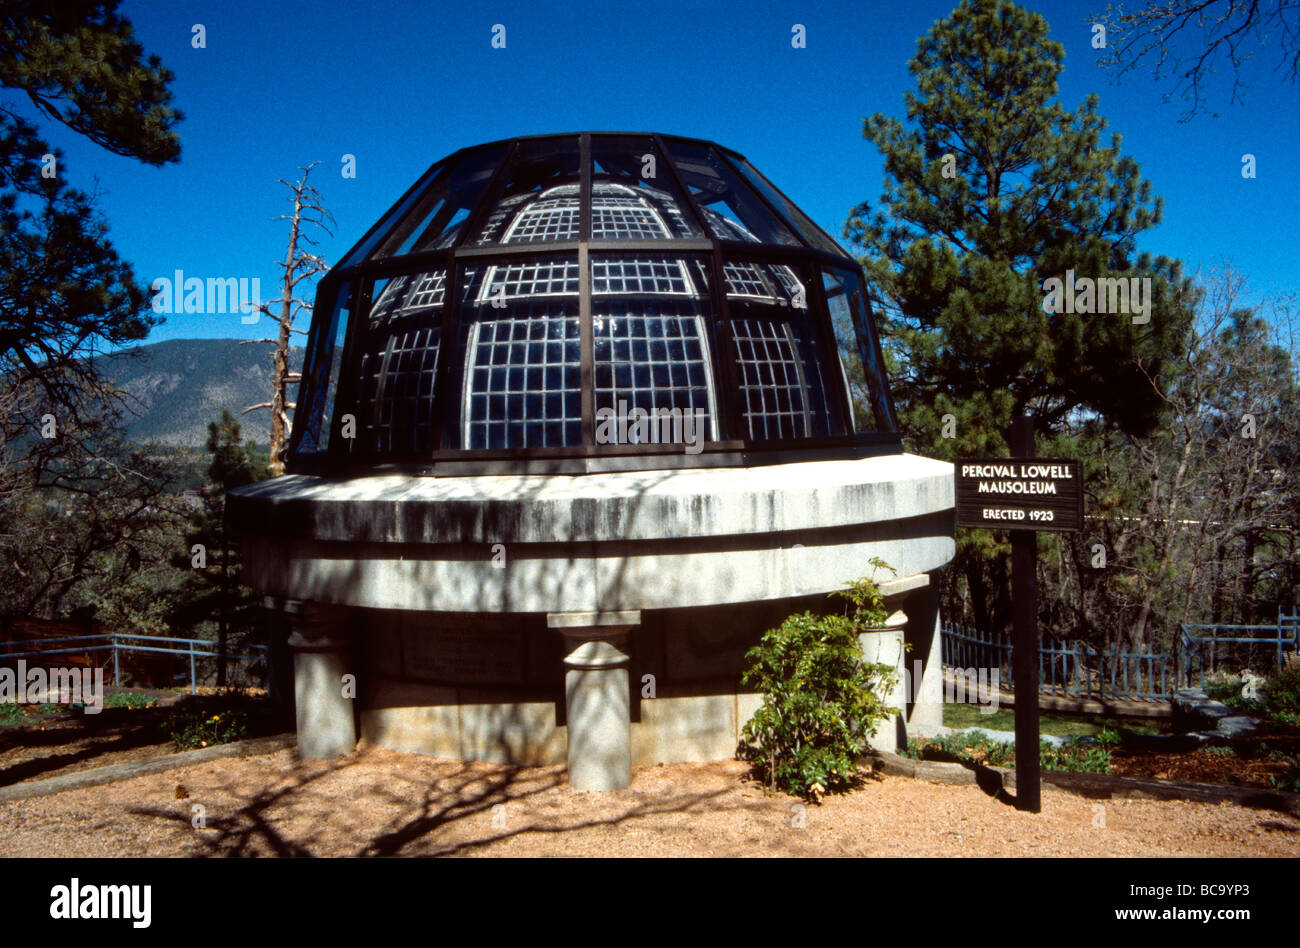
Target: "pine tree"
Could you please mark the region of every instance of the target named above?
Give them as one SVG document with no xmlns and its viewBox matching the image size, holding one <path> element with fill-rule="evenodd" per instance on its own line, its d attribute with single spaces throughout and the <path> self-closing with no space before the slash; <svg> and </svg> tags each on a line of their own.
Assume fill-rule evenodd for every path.
<svg viewBox="0 0 1300 948">
<path fill-rule="evenodd" d="M 260 618 L 252 591 L 243 585 L 239 536 L 228 528 L 225 516 L 225 502 L 228 491 L 266 478 L 269 474 L 267 461 L 251 443 L 244 443 L 240 423 L 229 410 L 223 410 L 220 420 L 209 424 L 208 450 L 213 457 L 208 469 L 209 486 L 202 505 L 193 515 L 191 532 L 187 536 L 188 550 L 175 561 L 177 566 L 189 569 L 190 591 L 171 619 L 178 627 L 194 629 L 215 618 L 218 648 L 218 686 L 226 685 L 226 650 L 235 630 L 260 628 Z"/>
<path fill-rule="evenodd" d="M 1119 135 L 1102 144 L 1106 124 L 1094 95 L 1070 112 L 1055 101 L 1064 54 L 1042 17 L 1003 0 L 967 0 L 922 38 L 909 65 L 918 89 L 904 95 L 908 123 L 878 113 L 864 121 L 864 134 L 884 155 L 886 183 L 878 208 L 865 203 L 855 209 L 845 231 L 861 248 L 883 328 L 902 425 L 913 451 L 946 458 L 1007 453 L 1006 430 L 1014 414 L 1033 413 L 1041 442 L 1061 432 L 1071 418 L 1094 417 L 1127 433 L 1147 432 L 1157 424 L 1162 405 L 1158 383 L 1191 324 L 1187 290 L 1176 261 L 1138 252 L 1137 236 L 1161 221 L 1161 204 L 1132 158 L 1121 155 Z M 1046 280 L 1066 278 L 1069 270 L 1077 278 L 1150 278 L 1149 321 L 1136 314 L 1045 312 Z M 964 539 L 956 565 L 972 583 L 972 598 L 983 608 L 1004 587 L 1006 546 L 979 535 Z M 1005 598 L 979 619 L 998 626 L 1010 615 Z M 984 558 L 993 559 L 991 578 L 984 571 Z"/>
<path fill-rule="evenodd" d="M 117 0 L 63 0 L 56 4 L 31 0 L 0 0 L 0 502 L 9 491 L 28 488 L 53 466 L 61 466 L 65 479 L 81 466 L 81 458 L 95 455 L 95 440 L 111 422 L 117 396 L 99 375 L 91 356 L 101 348 L 143 339 L 158 320 L 148 309 L 148 294 L 107 238 L 107 227 L 96 213 L 94 197 L 67 185 L 62 152 L 44 140 L 34 119 L 52 120 L 114 153 L 156 165 L 179 160 L 179 141 L 173 126 L 182 116 L 171 107 L 170 74 L 155 57 L 145 58 L 128 22 L 116 14 Z M 55 417 L 60 437 L 31 439 L 46 414 Z"/>
</svg>

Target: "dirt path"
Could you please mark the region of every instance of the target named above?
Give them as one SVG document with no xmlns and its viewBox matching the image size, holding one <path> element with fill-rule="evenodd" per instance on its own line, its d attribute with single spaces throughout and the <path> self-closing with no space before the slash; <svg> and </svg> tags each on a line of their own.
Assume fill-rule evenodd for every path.
<svg viewBox="0 0 1300 948">
<path fill-rule="evenodd" d="M 336 762 L 301 762 L 289 751 L 242 759 L 224 760 L 94 788 L 0 804 L 0 855 L 81 856 L 238 854 L 302 854 L 702 856 L 970 856 L 1056 855 L 1061 856 L 1300 856 L 1300 821 L 1288 815 L 1233 806 L 1138 800 L 1093 801 L 1045 786 L 1041 815 L 1022 814 L 971 787 L 934 785 L 905 778 L 883 777 L 852 793 L 800 810 L 790 798 L 768 794 L 744 779 L 745 765 L 732 761 L 636 769 L 631 788 L 613 793 L 581 793 L 568 788 L 562 767 L 520 769 L 408 755 L 365 746 Z M 196 829 L 190 823 L 201 812 L 206 826 Z"/>
</svg>

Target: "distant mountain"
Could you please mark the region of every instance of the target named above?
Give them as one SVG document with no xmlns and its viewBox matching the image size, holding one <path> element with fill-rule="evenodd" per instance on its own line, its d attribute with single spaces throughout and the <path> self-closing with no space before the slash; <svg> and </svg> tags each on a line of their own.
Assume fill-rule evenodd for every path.
<svg viewBox="0 0 1300 948">
<path fill-rule="evenodd" d="M 202 448 L 206 442 L 208 423 L 217 420 L 225 407 L 241 419 L 245 437 L 264 445 L 269 441 L 269 409 L 239 415 L 246 406 L 270 400 L 273 345 L 267 343 L 243 345 L 236 339 L 171 340 L 137 347 L 100 358 L 97 363 L 106 377 L 127 393 L 127 426 L 129 437 L 140 442 L 154 440 L 173 445 Z M 300 346 L 290 350 L 290 371 L 300 371 L 304 352 Z M 290 401 L 295 397 L 296 383 L 289 388 Z"/>
</svg>

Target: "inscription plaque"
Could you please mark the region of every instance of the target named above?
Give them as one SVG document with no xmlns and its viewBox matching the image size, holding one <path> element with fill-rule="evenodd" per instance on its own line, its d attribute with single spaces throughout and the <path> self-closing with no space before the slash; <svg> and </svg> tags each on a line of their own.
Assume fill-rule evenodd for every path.
<svg viewBox="0 0 1300 948">
<path fill-rule="evenodd" d="M 407 624 L 403 631 L 405 675 L 410 678 L 465 684 L 514 684 L 525 681 L 526 645 L 522 628 L 508 626 L 502 621 L 482 616 L 468 617 Z"/>
</svg>

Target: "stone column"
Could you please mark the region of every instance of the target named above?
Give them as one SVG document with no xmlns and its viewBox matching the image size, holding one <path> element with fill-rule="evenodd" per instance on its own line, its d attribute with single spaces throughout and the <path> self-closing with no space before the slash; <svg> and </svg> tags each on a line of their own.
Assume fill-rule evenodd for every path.
<svg viewBox="0 0 1300 948">
<path fill-rule="evenodd" d="M 881 626 L 859 634 L 859 644 L 865 663 L 886 665 L 897 673 L 897 682 L 885 701 L 897 711 L 878 726 L 869 738 L 871 746 L 881 751 L 896 752 L 906 741 L 905 721 L 907 693 L 904 671 L 905 657 L 904 645 L 906 616 L 902 611 L 894 609 Z M 892 605 L 887 598 L 886 609 Z"/>
<path fill-rule="evenodd" d="M 297 600 L 284 600 L 282 606 L 289 628 L 288 644 L 293 654 L 294 693 L 299 754 L 305 758 L 331 758 L 354 751 L 357 741 L 353 698 L 344 694 L 344 677 L 351 669 L 350 639 L 346 627 L 347 612 L 344 608 Z"/>
<path fill-rule="evenodd" d="M 640 611 L 602 613 L 548 613 L 548 627 L 559 630 L 564 638 L 568 776 L 571 787 L 580 790 L 614 790 L 629 786 L 631 750 L 628 635 L 631 629 L 640 624 Z"/>
<path fill-rule="evenodd" d="M 903 608 L 907 615 L 906 640 L 910 647 L 907 655 L 910 689 L 906 710 L 907 732 L 911 737 L 935 737 L 943 725 L 943 683 L 939 601 L 935 587 L 928 584 L 911 592 L 904 601 Z"/>
</svg>

